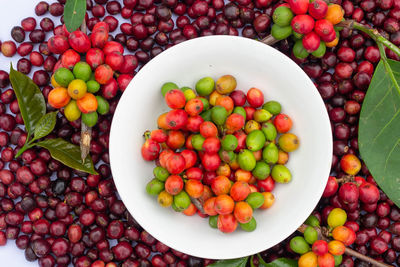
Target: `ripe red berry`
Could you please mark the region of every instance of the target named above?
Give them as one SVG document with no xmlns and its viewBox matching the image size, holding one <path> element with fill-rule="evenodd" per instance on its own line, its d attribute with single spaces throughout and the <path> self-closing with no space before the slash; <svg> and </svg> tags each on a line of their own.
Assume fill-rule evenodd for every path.
<svg viewBox="0 0 400 267">
<path fill-rule="evenodd" d="M 310 32 L 303 37 L 302 42 L 304 47 L 307 51 L 308 52 L 313 52 L 318 49 L 318 48 L 320 45 L 320 37 L 314 32 Z"/>
<path fill-rule="evenodd" d="M 359 186 L 359 199 L 364 203 L 370 204 L 377 203 L 380 198 L 380 194 L 378 188 L 374 185 L 370 183 L 366 182 Z"/>
<path fill-rule="evenodd" d="M 121 69 L 123 65 L 124 59 L 123 55 L 121 53 L 117 52 L 111 52 L 113 53 L 106 54 L 105 63 L 111 67 L 114 71 L 117 71 Z"/>
<path fill-rule="evenodd" d="M 178 174 L 184 171 L 186 165 L 184 157 L 182 155 L 175 153 L 173 155 L 169 157 L 166 165 L 168 172 L 172 174 Z"/>
<path fill-rule="evenodd" d="M 312 251 L 319 256 L 321 256 L 327 253 L 328 253 L 328 243 L 326 241 L 322 240 L 318 240 L 314 242 L 312 246 Z"/>
<path fill-rule="evenodd" d="M 203 165 L 205 170 L 209 171 L 213 171 L 217 170 L 219 166 L 221 161 L 219 155 L 217 154 L 205 154 L 202 159 L 202 165 Z"/>
<path fill-rule="evenodd" d="M 287 3 L 288 1 L 291 10 L 296 14 L 306 14 L 309 6 L 309 0 L 288 0 Z"/>
<path fill-rule="evenodd" d="M 183 128 L 186 124 L 188 120 L 188 116 L 186 112 L 184 110 L 180 109 L 175 109 L 170 111 L 169 111 L 166 116 L 166 121 L 168 125 L 169 128 L 173 130 L 178 130 Z"/>
<path fill-rule="evenodd" d="M 78 30 L 71 33 L 68 38 L 69 39 L 69 43 L 72 48 L 79 53 L 85 53 L 91 48 L 91 44 L 88 36 L 84 33 Z"/>
<path fill-rule="evenodd" d="M 98 66 L 95 71 L 94 75 L 97 82 L 104 85 L 105 84 L 106 84 L 110 81 L 113 76 L 113 71 L 110 66 L 109 66 L 105 64 Z"/>
<path fill-rule="evenodd" d="M 108 55 L 110 53 L 115 52 L 119 52 L 121 54 L 125 53 L 124 52 L 124 47 L 119 43 L 115 41 L 108 41 L 105 45 L 103 49 L 103 53 L 104 51 L 105 55 Z"/>
<path fill-rule="evenodd" d="M 77 63 L 80 61 L 80 56 L 77 52 L 72 49 L 68 49 L 70 50 L 65 51 L 62 56 L 61 59 L 62 65 L 66 68 L 72 69 L 75 65 Z"/>
<path fill-rule="evenodd" d="M 335 34 L 333 39 L 332 40 L 328 40 L 332 38 L 332 33 L 334 32 L 334 28 L 332 23 L 329 21 L 325 19 L 320 19 L 315 22 L 315 26 L 314 30 L 324 41 L 328 42 L 333 41 L 336 36 L 336 34 Z"/>
<path fill-rule="evenodd" d="M 311 16 L 315 19 L 322 19 L 325 17 L 328 10 L 328 6 L 326 2 L 322 0 L 316 0 L 312 2 L 309 5 L 308 11 Z"/>
<path fill-rule="evenodd" d="M 168 106 L 172 109 L 180 109 L 184 107 L 186 103 L 186 99 L 184 94 L 181 90 L 177 89 L 173 89 L 173 90 L 168 91 L 165 96 L 165 99 Z"/>
<path fill-rule="evenodd" d="M 65 52 L 70 46 L 69 45 L 68 38 L 62 35 L 54 35 L 56 36 L 52 36 L 48 41 L 47 44 L 50 51 L 55 54 L 61 54 Z"/>
<path fill-rule="evenodd" d="M 343 184 L 342 184 L 340 188 L 339 189 L 339 197 L 342 202 L 346 204 L 350 203 L 354 203 L 358 201 L 359 197 L 359 192 L 357 187 L 354 183 L 350 182 L 348 182 Z"/>
<path fill-rule="evenodd" d="M 313 30 L 314 26 L 314 20 L 311 16 L 307 15 L 296 15 L 292 20 L 291 25 L 294 31 L 300 34 L 305 34 L 309 33 Z"/>
<path fill-rule="evenodd" d="M 332 196 L 337 192 L 338 188 L 338 183 L 335 177 L 331 176 L 328 179 L 328 181 L 323 194 L 322 196 L 324 197 L 328 197 Z"/>
<path fill-rule="evenodd" d="M 151 139 L 148 139 L 142 146 L 141 151 L 143 159 L 150 161 L 154 160 L 159 157 L 158 156 L 160 151 L 160 145 L 155 141 Z"/>
<path fill-rule="evenodd" d="M 103 64 L 105 59 L 104 54 L 101 49 L 95 48 L 91 48 L 86 54 L 86 62 L 90 65 L 92 69 L 96 69 L 99 66 Z"/>
</svg>

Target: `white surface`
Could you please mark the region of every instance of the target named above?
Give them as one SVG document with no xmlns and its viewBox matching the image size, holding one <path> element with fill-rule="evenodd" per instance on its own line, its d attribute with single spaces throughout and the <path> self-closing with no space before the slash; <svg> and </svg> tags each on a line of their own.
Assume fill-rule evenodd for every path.
<svg viewBox="0 0 400 267">
<path fill-rule="evenodd" d="M 269 248 L 282 241 L 299 227 L 311 213 L 321 196 L 330 171 L 332 150 L 332 140 L 330 124 L 324 104 L 312 82 L 296 64 L 280 52 L 259 42 L 239 37 L 213 36 L 188 41 L 165 51 L 148 64 L 138 73 L 122 96 L 113 119 L 110 140 L 110 154 L 112 171 L 116 185 L 124 203 L 135 218 L 149 233 L 169 246 L 185 253 L 201 257 L 219 259 L 236 258 L 256 253 Z M 146 162 L 141 158 L 140 149 L 143 142 L 143 133 L 147 130 L 156 128 L 156 120 L 159 114 L 168 110 L 160 93 L 160 87 L 164 82 L 172 81 L 181 86 L 189 86 L 193 88 L 197 80 L 205 76 L 216 78 L 225 74 L 232 74 L 237 78 L 238 88 L 247 91 L 251 86 L 263 90 L 266 100 L 277 100 L 282 104 L 283 112 L 289 115 L 295 123 L 292 132 L 299 136 L 301 145 L 299 150 L 291 154 L 288 166 L 293 175 L 292 182 L 286 185 L 278 184 L 273 192 L 276 198 L 275 204 L 268 210 L 254 212 L 258 225 L 254 232 L 248 233 L 240 230 L 230 234 L 225 234 L 209 227 L 208 221 L 197 216 L 190 217 L 159 206 L 155 198 L 146 194 L 145 186 L 152 177 L 153 162 Z"/>
<path fill-rule="evenodd" d="M 2 6 L 0 9 L 0 41 L 12 40 L 10 33 L 13 26 L 20 26 L 20 23 L 23 18 L 30 16 L 37 18 L 34 12 L 34 8 L 40 0 L 7 0 L 9 1 L 1 0 Z M 37 262 L 27 262 L 24 255 L 24 251 L 17 248 L 14 240 L 8 240 L 7 245 L 3 247 L 0 247 L 0 266 L 13 267 L 38 266 Z M 12 62 L 15 69 L 19 56 L 17 55 L 10 59 L 0 55 L 0 69 L 2 70 L 9 71 L 10 61 Z M 26 34 L 25 40 L 29 40 L 28 34 Z M 55 19 L 54 23 L 59 22 L 59 19 Z M 51 16 L 48 12 L 46 16 Z M 51 3 L 56 1 L 47 1 Z M 47 33 L 46 37 L 50 35 Z M 39 24 L 40 19 L 38 21 Z"/>
</svg>

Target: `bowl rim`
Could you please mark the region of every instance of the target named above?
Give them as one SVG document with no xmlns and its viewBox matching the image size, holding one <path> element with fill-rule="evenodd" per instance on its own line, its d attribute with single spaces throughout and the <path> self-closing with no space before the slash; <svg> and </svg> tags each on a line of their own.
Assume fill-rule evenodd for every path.
<svg viewBox="0 0 400 267">
<path fill-rule="evenodd" d="M 312 212 L 322 196 L 326 183 L 330 174 L 333 146 L 331 126 L 328 114 L 325 108 L 324 103 L 311 79 L 307 75 L 300 66 L 287 56 L 278 50 L 259 41 L 239 36 L 214 35 L 212 36 L 205 36 L 185 41 L 176 45 L 175 45 L 164 51 L 147 63 L 134 77 L 127 87 L 126 90 L 133 86 L 136 77 L 140 77 L 142 73 L 150 69 L 160 61 L 182 47 L 187 46 L 191 46 L 195 43 L 200 42 L 212 42 L 216 40 L 220 40 L 230 42 L 234 42 L 238 40 L 254 45 L 262 46 L 270 52 L 279 54 L 282 59 L 301 71 L 315 89 L 315 94 L 320 98 L 320 103 L 316 103 L 315 105 L 319 105 L 324 107 L 323 118 L 321 118 L 321 127 L 325 127 L 327 136 L 326 153 L 330 159 L 325 162 L 325 166 L 319 166 L 326 170 L 326 178 L 322 178 L 318 188 L 319 194 L 313 194 L 314 198 L 310 198 L 309 205 L 304 210 L 308 212 L 303 212 L 302 221 L 304 222 Z M 110 165 L 114 182 L 122 201 L 129 198 L 129 195 L 125 194 L 125 190 L 120 190 L 122 185 L 118 182 L 120 179 L 115 179 L 116 175 L 119 173 L 113 160 L 114 158 L 113 154 L 118 154 L 113 145 L 117 130 L 114 122 L 116 117 L 120 116 L 121 105 L 118 104 L 115 111 L 111 126 L 109 142 Z M 215 259 L 232 259 L 240 257 L 244 257 L 258 253 L 265 250 L 266 248 L 254 250 L 253 252 L 232 256 L 234 255 L 228 256 L 224 255 L 218 258 L 202 255 L 196 252 L 196 249 L 187 250 L 180 247 L 178 249 L 174 244 L 173 240 L 159 240 L 169 247 L 190 255 L 198 257 L 203 257 Z M 286 230 L 277 240 L 276 244 L 279 244 L 291 234 L 297 230 L 296 226 L 295 228 Z M 142 222 L 139 216 L 137 220 L 132 213 L 131 214 L 143 229 L 147 231 L 147 225 L 146 222 Z M 127 210 L 131 212 L 131 209 L 126 205 Z M 153 236 L 158 240 L 158 236 Z M 124 97 L 123 93 L 120 100 Z M 148 231 L 152 236 L 151 231 Z"/>
</svg>

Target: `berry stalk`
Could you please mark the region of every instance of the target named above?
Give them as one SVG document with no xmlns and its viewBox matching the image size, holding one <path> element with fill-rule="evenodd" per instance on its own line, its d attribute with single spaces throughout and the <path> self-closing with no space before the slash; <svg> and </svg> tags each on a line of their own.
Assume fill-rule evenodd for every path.
<svg viewBox="0 0 400 267">
<path fill-rule="evenodd" d="M 347 246 L 344 253 L 348 255 L 359 259 L 369 263 L 373 265 L 373 266 L 382 267 L 392 267 L 392 265 L 390 265 L 377 261 L 374 259 L 364 255 L 348 247 Z M 330 241 L 330 240 L 328 236 L 328 231 L 326 228 L 314 227 L 318 233 L 318 239 L 321 240 Z M 296 230 L 302 233 L 304 233 L 308 225 L 303 224 Z"/>
<path fill-rule="evenodd" d="M 385 38 L 375 29 L 371 29 L 364 25 L 359 23 L 352 20 L 346 20 L 346 21 L 339 23 L 338 26 L 342 26 L 347 27 L 351 29 L 356 29 L 361 31 L 367 34 L 378 44 L 380 43 L 387 47 L 387 48 L 391 50 L 399 56 L 400 56 L 400 48 L 395 45 L 391 42 Z"/>
<path fill-rule="evenodd" d="M 80 143 L 81 157 L 83 163 L 90 151 L 90 145 L 92 137 L 92 128 L 87 126 L 82 119 L 81 124 L 81 136 Z M 81 26 L 81 31 L 86 34 L 87 32 L 87 27 L 86 22 L 84 19 Z"/>
<path fill-rule="evenodd" d="M 260 40 L 263 43 L 267 45 L 272 45 L 280 41 L 280 40 L 275 39 L 272 35 L 269 35 L 264 38 Z"/>
</svg>

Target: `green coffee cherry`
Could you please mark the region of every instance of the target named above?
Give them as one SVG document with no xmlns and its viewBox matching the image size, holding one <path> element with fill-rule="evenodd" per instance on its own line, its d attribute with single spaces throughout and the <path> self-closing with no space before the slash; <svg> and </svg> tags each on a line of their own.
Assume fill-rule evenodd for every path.
<svg viewBox="0 0 400 267">
<path fill-rule="evenodd" d="M 210 216 L 209 219 L 209 223 L 210 227 L 215 228 L 219 228 L 217 227 L 218 215 L 214 215 L 216 216 Z"/>
<path fill-rule="evenodd" d="M 298 58 L 299 59 L 303 59 L 307 58 L 309 54 L 302 44 L 302 40 L 297 40 L 299 41 L 296 41 L 294 46 L 293 48 L 293 52 L 294 56 Z"/>
<path fill-rule="evenodd" d="M 312 53 L 313 56 L 319 58 L 323 57 L 326 51 L 326 47 L 325 42 L 321 41 L 319 46 L 318 49 L 313 52 Z"/>
<path fill-rule="evenodd" d="M 168 171 L 164 168 L 160 166 L 158 166 L 153 169 L 153 173 L 156 179 L 158 179 L 160 181 L 165 182 L 166 180 L 169 176 L 170 175 Z"/>
<path fill-rule="evenodd" d="M 197 82 L 195 88 L 198 95 L 203 96 L 207 96 L 211 94 L 214 89 L 215 82 L 214 81 L 211 77 L 204 77 Z"/>
<path fill-rule="evenodd" d="M 251 171 L 255 168 L 256 164 L 256 160 L 253 154 L 250 150 L 245 149 L 241 151 L 238 156 L 238 161 L 240 168 L 247 171 Z"/>
<path fill-rule="evenodd" d="M 108 113 L 109 111 L 109 105 L 108 101 L 101 96 L 99 96 L 97 95 L 96 97 L 98 104 L 97 112 L 102 115 L 104 115 Z"/>
<path fill-rule="evenodd" d="M 312 245 L 314 242 L 318 240 L 318 232 L 312 226 L 308 226 L 304 232 L 304 237 L 308 244 Z"/>
<path fill-rule="evenodd" d="M 91 68 L 89 64 L 85 62 L 80 62 L 76 63 L 73 69 L 73 73 L 76 79 L 80 79 L 86 82 L 87 81 L 89 80 L 92 74 L 92 72 Z"/>
<path fill-rule="evenodd" d="M 256 167 L 253 169 L 252 173 L 254 177 L 260 180 L 264 180 L 269 176 L 271 171 L 270 166 L 266 163 L 262 161 L 260 161 L 256 163 Z"/>
<path fill-rule="evenodd" d="M 342 262 L 342 255 L 333 255 L 334 257 L 335 262 L 335 266 L 339 266 Z"/>
<path fill-rule="evenodd" d="M 254 115 L 254 120 L 261 123 L 270 120 L 272 118 L 272 114 L 268 111 L 264 109 L 260 109 L 255 111 L 253 117 Z"/>
<path fill-rule="evenodd" d="M 200 115 L 203 119 L 205 121 L 212 121 L 211 115 L 212 111 L 210 109 L 205 111 L 204 110 L 201 114 L 200 112 Z"/>
<path fill-rule="evenodd" d="M 147 193 L 151 195 L 155 196 L 162 192 L 164 189 L 164 183 L 156 179 L 153 179 L 147 184 L 146 189 Z"/>
<path fill-rule="evenodd" d="M 247 223 L 243 223 L 245 224 L 239 223 L 239 224 L 242 230 L 246 231 L 247 232 L 251 232 L 255 230 L 257 226 L 257 223 L 254 217 L 252 217 L 250 221 Z"/>
<path fill-rule="evenodd" d="M 266 138 L 266 140 L 271 141 L 275 140 L 277 136 L 277 132 L 276 127 L 272 124 L 274 123 L 267 122 L 265 123 L 263 123 L 262 126 L 261 130 L 262 130 Z"/>
<path fill-rule="evenodd" d="M 177 208 L 178 209 L 181 211 L 182 211 L 189 207 L 189 206 L 191 202 L 190 198 L 186 192 L 182 190 L 181 192 L 174 196 L 174 198 L 173 202 Z"/>
<path fill-rule="evenodd" d="M 211 115 L 212 121 L 218 126 L 223 126 L 228 116 L 228 112 L 227 111 L 224 107 L 220 106 L 214 106 L 211 110 Z"/>
<path fill-rule="evenodd" d="M 222 140 L 221 142 L 221 146 L 223 150 L 229 151 L 233 151 L 237 148 L 238 144 L 238 142 L 237 138 L 233 135 L 225 135 Z"/>
<path fill-rule="evenodd" d="M 57 83 L 63 87 L 67 88 L 70 82 L 75 79 L 74 75 L 73 74 L 69 69 L 65 68 L 60 68 L 56 70 L 54 74 L 54 78 Z"/>
<path fill-rule="evenodd" d="M 90 113 L 82 113 L 82 120 L 88 127 L 92 127 L 95 126 L 98 120 L 98 116 L 97 112 L 92 112 Z"/>
<path fill-rule="evenodd" d="M 278 115 L 281 111 L 281 106 L 279 102 L 275 101 L 268 101 L 261 107 L 264 109 L 268 111 L 272 114 L 274 115 Z"/>
<path fill-rule="evenodd" d="M 263 194 L 262 194 L 259 192 L 253 192 L 248 195 L 245 201 L 253 208 L 253 210 L 258 208 L 262 206 L 265 200 Z"/>
<path fill-rule="evenodd" d="M 290 25 L 286 26 L 280 26 L 276 24 L 274 24 L 271 29 L 271 34 L 274 38 L 278 40 L 282 40 L 288 38 L 293 32 L 293 30 L 291 26 Z"/>
<path fill-rule="evenodd" d="M 278 156 L 279 152 L 278 147 L 273 143 L 269 143 L 263 150 L 263 154 L 262 152 L 263 159 L 266 163 L 273 164 L 275 164 L 278 160 Z"/>
<path fill-rule="evenodd" d="M 283 27 L 284 26 L 290 26 L 291 20 L 293 19 L 294 15 L 290 8 L 283 6 L 277 7 L 274 11 L 272 18 L 274 23 L 279 26 Z"/>
<path fill-rule="evenodd" d="M 247 135 L 246 140 L 246 145 L 249 150 L 254 152 L 259 150 L 262 149 L 266 141 L 266 139 L 264 133 L 260 130 L 254 130 Z"/>
<path fill-rule="evenodd" d="M 97 93 L 100 89 L 100 85 L 97 81 L 93 80 L 90 80 L 86 82 L 87 87 L 87 91 L 91 93 Z"/>
<path fill-rule="evenodd" d="M 202 135 L 198 134 L 197 134 L 193 136 L 191 142 L 194 149 L 198 151 L 201 151 L 202 149 L 203 144 L 205 139 Z"/>
<path fill-rule="evenodd" d="M 290 172 L 288 168 L 286 166 L 277 164 L 279 165 L 275 165 L 272 169 L 271 175 L 274 180 L 279 183 L 286 183 L 290 182 L 292 177 Z"/>
<path fill-rule="evenodd" d="M 290 242 L 290 247 L 294 252 L 302 255 L 303 254 L 304 254 L 311 250 L 310 249 L 309 245 L 307 243 L 304 238 L 300 236 L 295 236 L 297 237 L 292 238 Z"/>
<path fill-rule="evenodd" d="M 317 217 L 313 215 L 310 215 L 304 223 L 304 224 L 315 227 L 319 227 L 320 225 L 320 223 Z"/>
</svg>

